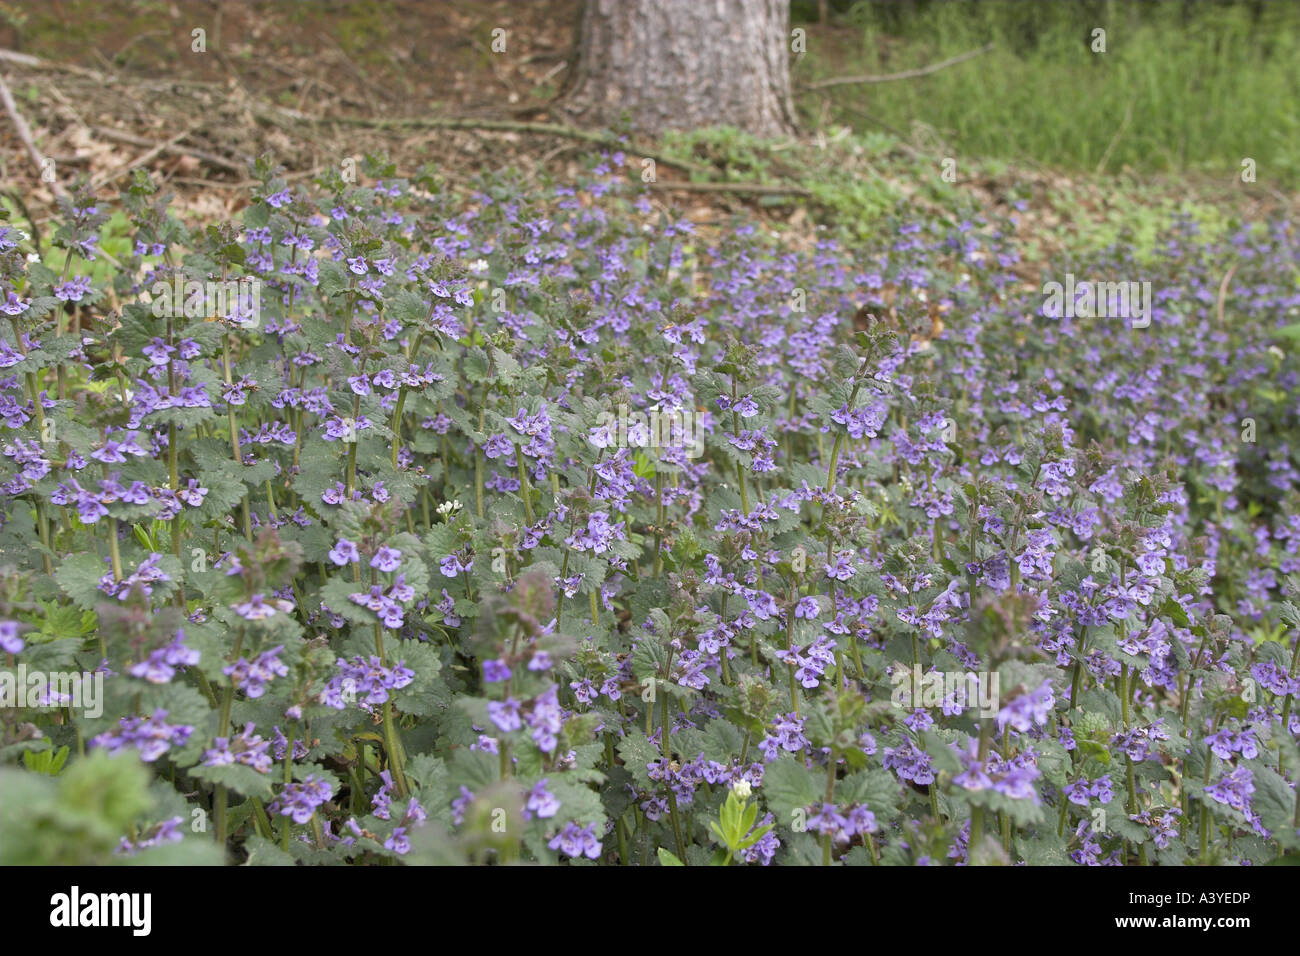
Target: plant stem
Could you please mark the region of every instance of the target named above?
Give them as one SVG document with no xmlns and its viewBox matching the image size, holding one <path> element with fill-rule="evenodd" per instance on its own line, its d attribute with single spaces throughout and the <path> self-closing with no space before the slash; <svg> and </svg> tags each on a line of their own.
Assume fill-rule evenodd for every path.
<svg viewBox="0 0 1300 956">
<path fill-rule="evenodd" d="M 400 389 L 390 428 L 393 433 L 393 443 L 391 461 L 394 470 L 398 468 L 399 455 L 401 446 L 401 425 L 403 410 L 408 390 L 407 386 L 403 384 Z"/>
<path fill-rule="evenodd" d="M 832 803 L 834 798 L 834 786 L 836 775 L 836 750 L 832 745 L 828 758 L 825 800 L 827 804 Z M 832 835 L 830 831 L 823 836 L 823 865 L 829 867 L 832 863 Z"/>
<path fill-rule="evenodd" d="M 828 494 L 834 490 L 837 478 L 837 469 L 840 452 L 847 432 L 847 426 L 843 430 L 838 430 L 832 450 L 827 477 L 827 485 L 826 489 Z M 847 406 L 849 414 L 853 411 L 856 398 L 861 386 L 861 377 L 866 371 L 868 359 L 864 359 L 855 377 L 855 383 L 851 391 Z"/>
<path fill-rule="evenodd" d="M 530 495 L 530 486 L 524 462 L 524 455 L 521 445 L 516 445 L 517 470 L 520 487 L 520 494 L 523 500 L 526 521 L 530 526 L 535 522 Z"/>
<path fill-rule="evenodd" d="M 292 782 L 292 767 L 293 753 L 297 738 L 297 723 L 295 720 L 291 726 L 284 760 L 282 781 L 286 787 Z M 286 853 L 288 850 L 292 820 L 289 815 L 284 815 L 281 827 L 281 847 Z"/>
<path fill-rule="evenodd" d="M 233 405 L 228 407 L 228 418 L 233 459 L 236 466 L 236 473 L 242 470 L 243 462 L 240 446 L 238 425 Z M 227 385 L 233 384 L 231 372 L 231 364 L 229 344 L 229 334 L 222 335 L 223 364 L 225 381 Z M 251 526 L 251 519 L 246 487 L 241 498 L 244 536 L 251 541 L 252 537 Z"/>
<path fill-rule="evenodd" d="M 657 578 L 661 576 L 663 565 L 661 551 L 661 547 L 664 517 L 664 512 L 662 490 L 662 474 L 656 467 L 655 480 L 655 496 L 657 512 L 656 523 L 654 534 L 653 571 L 653 577 Z"/>
<path fill-rule="evenodd" d="M 227 835 L 226 829 L 227 791 L 225 785 L 218 785 L 214 797 L 214 811 L 216 843 L 225 851 Z M 233 683 L 228 683 L 224 690 L 219 717 L 217 737 L 229 737 L 230 716 L 235 688 Z M 238 660 L 244 639 L 244 631 L 242 627 L 237 632 L 236 640 L 230 655 L 230 660 Z M 289 752 L 291 757 L 292 746 Z"/>
<path fill-rule="evenodd" d="M 977 805 L 972 808 L 972 812 L 968 845 L 968 864 L 973 853 L 983 839 L 984 817 L 984 806 Z M 982 767 L 987 758 L 992 726 L 991 721 L 987 718 L 982 717 L 978 751 L 978 759 Z"/>
</svg>

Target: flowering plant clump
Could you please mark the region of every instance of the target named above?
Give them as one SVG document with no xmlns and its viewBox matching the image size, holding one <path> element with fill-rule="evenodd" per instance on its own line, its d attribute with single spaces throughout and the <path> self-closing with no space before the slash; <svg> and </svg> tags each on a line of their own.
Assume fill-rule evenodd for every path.
<svg viewBox="0 0 1300 956">
<path fill-rule="evenodd" d="M 22 796 L 0 811 L 0 858 L 327 864 L 450 861 L 691 865 L 1263 863 L 1300 852 L 1296 574 L 1299 570 L 1296 237 L 1285 222 L 1209 238 L 1178 220 L 1147 256 L 1123 243 L 1091 256 L 1091 273 L 1141 277 L 1155 288 L 1148 326 L 1052 308 L 1025 278 L 1012 220 L 899 219 L 870 245 L 793 248 L 751 220 L 707 228 L 657 212 L 616 153 L 579 182 L 541 193 L 500 175 L 465 197 L 372 160 L 364 187 L 332 174 L 293 189 L 266 160 L 240 219 L 187 229 L 143 171 L 120 196 L 129 235 L 108 238 L 108 209 L 75 193 L 45 245 L 0 220 L 0 451 L 0 651 L 7 671 L 82 674 L 30 704 L 0 699 L 0 785 Z M 117 781 L 103 840 L 85 841 L 57 800 L 90 778 Z M 8 837 L 43 812 L 43 842 Z"/>
</svg>

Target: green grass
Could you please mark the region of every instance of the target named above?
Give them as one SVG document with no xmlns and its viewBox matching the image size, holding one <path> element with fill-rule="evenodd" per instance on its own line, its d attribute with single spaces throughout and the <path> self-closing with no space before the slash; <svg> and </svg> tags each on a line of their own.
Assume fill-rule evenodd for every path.
<svg viewBox="0 0 1300 956">
<path fill-rule="evenodd" d="M 1300 109 L 1300 5 L 1289 3 L 1237 4 L 1167 2 L 1038 2 L 940 0 L 888 3 L 858 2 L 840 16 L 861 33 L 850 54 L 818 56 L 815 42 L 797 69 L 808 80 L 834 75 L 892 73 L 933 63 L 993 41 L 994 51 L 923 78 L 880 84 L 829 89 L 832 117 L 859 130 L 889 128 L 911 135 L 921 123 L 956 156 L 1000 157 L 1089 172 L 1179 173 L 1192 171 L 1222 178 L 1225 188 L 1236 183 L 1244 157 L 1256 160 L 1259 185 L 1288 190 L 1300 183 Z M 1089 37 L 1094 26 L 1106 29 L 1106 53 L 1092 53 Z M 805 105 L 812 109 L 821 93 L 805 93 Z"/>
</svg>

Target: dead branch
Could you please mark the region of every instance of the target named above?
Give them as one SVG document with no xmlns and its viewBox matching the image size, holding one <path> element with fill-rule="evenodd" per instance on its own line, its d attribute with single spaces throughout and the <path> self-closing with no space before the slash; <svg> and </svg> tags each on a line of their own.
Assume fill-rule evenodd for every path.
<svg viewBox="0 0 1300 956">
<path fill-rule="evenodd" d="M 699 183 L 680 181 L 662 181 L 649 183 L 649 188 L 668 191 L 749 194 L 760 195 L 788 195 L 802 197 L 809 197 L 813 195 L 811 191 L 802 187 L 789 185 L 746 183 L 710 182 Z"/>
<path fill-rule="evenodd" d="M 163 144 L 162 152 L 173 155 L 190 156 L 207 164 L 241 176 L 247 173 L 246 167 L 213 153 L 199 149 L 180 145 L 175 141 Z M 108 127 L 92 126 L 93 132 L 105 138 L 130 145 L 149 147 L 156 145 L 153 141 L 133 134 Z M 188 135 L 193 130 L 187 130 L 184 135 Z"/>
<path fill-rule="evenodd" d="M 0 61 L 11 62 L 18 65 L 34 69 L 52 70 L 75 74 L 103 83 L 109 82 L 111 78 L 105 74 L 98 71 L 73 65 L 52 62 L 31 55 L 5 49 L 0 49 Z"/>
<path fill-rule="evenodd" d="M 873 84 L 918 78 L 932 74 L 949 67 L 981 55 L 994 49 L 995 44 L 989 43 L 980 48 L 928 66 L 892 74 L 886 74 L 834 77 L 807 84 L 803 88 L 809 90 L 819 90 L 837 86 L 855 84 Z"/>
<path fill-rule="evenodd" d="M 167 150 L 173 147 L 197 128 L 197 123 L 166 141 L 155 145 L 145 153 L 135 159 L 93 179 L 89 188 L 94 191 L 145 165 Z"/>
<path fill-rule="evenodd" d="M 0 98 L 14 126 L 16 132 L 36 167 L 39 175 L 43 177 L 47 168 L 52 169 L 51 161 L 46 158 L 35 144 L 29 127 L 25 119 L 19 111 L 8 86 L 3 77 L 0 77 Z M 54 193 L 61 198 L 68 195 L 67 191 L 55 178 L 50 181 Z"/>
<path fill-rule="evenodd" d="M 1219 327 L 1223 328 L 1225 324 L 1225 314 L 1224 310 L 1227 293 L 1229 285 L 1238 267 L 1239 263 L 1234 263 L 1228 270 L 1221 282 L 1218 292 L 1216 307 L 1216 316 Z"/>
</svg>

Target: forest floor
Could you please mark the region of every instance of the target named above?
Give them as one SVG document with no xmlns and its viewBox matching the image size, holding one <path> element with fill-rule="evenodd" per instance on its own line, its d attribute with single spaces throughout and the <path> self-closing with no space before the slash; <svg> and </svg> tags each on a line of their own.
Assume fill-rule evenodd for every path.
<svg viewBox="0 0 1300 956">
<path fill-rule="evenodd" d="M 537 184 L 567 181 L 609 145 L 542 130 L 558 120 L 547 107 L 562 90 L 572 54 L 577 0 L 441 2 L 378 0 L 307 5 L 260 2 L 51 0 L 12 5 L 25 20 L 0 30 L 0 67 L 43 155 L 54 160 L 62 184 L 88 179 L 108 199 L 138 167 L 148 168 L 177 193 L 179 214 L 198 222 L 226 217 L 247 202 L 247 162 L 268 152 L 293 183 L 368 154 L 388 156 L 405 175 L 428 163 L 451 188 L 467 188 L 482 171 L 509 166 Z M 1178 211 L 1194 216 L 1210 230 L 1265 218 L 1282 208 L 1297 209 L 1297 199 L 1266 186 L 1188 176 L 1078 175 L 1021 163 L 961 157 L 932 128 L 872 129 L 853 130 L 829 123 L 817 93 L 795 87 L 805 131 L 788 142 L 759 142 L 727 130 L 668 136 L 662 143 L 627 142 L 628 174 L 639 178 L 643 156 L 656 158 L 659 199 L 684 207 L 696 223 L 718 222 L 744 206 L 759 210 L 797 242 L 810 242 L 820 225 L 849 236 L 870 232 L 878 219 L 918 206 L 939 215 L 960 216 L 1020 203 L 1019 227 L 1036 260 L 1109 243 L 1125 234 L 1150 237 Z M 0 174 L 9 204 L 24 206 L 39 223 L 55 197 L 7 120 L 0 128 Z M 845 23 L 804 24 L 816 49 L 849 59 L 855 31 Z M 493 30 L 505 30 L 505 51 L 493 53 Z"/>
</svg>

